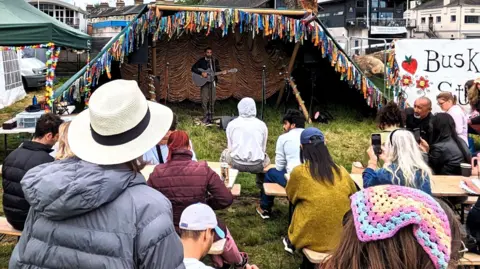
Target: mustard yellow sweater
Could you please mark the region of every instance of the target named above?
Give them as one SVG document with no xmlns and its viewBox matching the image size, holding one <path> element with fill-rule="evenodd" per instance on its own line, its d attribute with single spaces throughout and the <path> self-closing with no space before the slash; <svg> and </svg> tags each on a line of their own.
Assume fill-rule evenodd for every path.
<svg viewBox="0 0 480 269">
<path fill-rule="evenodd" d="M 356 187 L 349 174 L 344 167 L 339 166 L 340 170 L 339 174 L 334 171 L 334 186 L 327 182 L 321 182 L 312 178 L 309 171 L 308 165 L 302 164 L 293 169 L 286 187 L 287 196 L 289 200 L 295 207 L 291 223 L 289 227 L 288 234 L 289 239 L 296 249 L 307 248 L 319 252 L 325 252 L 332 251 L 339 242 L 343 228 L 342 221 L 345 214 L 350 208 L 350 195 L 356 192 Z"/>
</svg>

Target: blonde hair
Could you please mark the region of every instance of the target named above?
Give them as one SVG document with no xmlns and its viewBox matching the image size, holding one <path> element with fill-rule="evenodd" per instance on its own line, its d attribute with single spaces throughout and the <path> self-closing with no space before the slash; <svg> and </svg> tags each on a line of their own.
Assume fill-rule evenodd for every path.
<svg viewBox="0 0 480 269">
<path fill-rule="evenodd" d="M 59 130 L 58 150 L 55 157 L 56 160 L 62 160 L 68 158 L 75 157 L 74 153 L 71 150 L 68 143 L 68 130 L 70 123 L 71 122 L 65 122 L 60 125 Z"/>
<path fill-rule="evenodd" d="M 412 133 L 407 130 L 398 129 L 390 134 L 388 142 L 385 144 L 386 150 L 386 154 L 385 169 L 392 174 L 392 182 L 399 185 L 401 180 L 397 175 L 399 171 L 402 175 L 405 181 L 405 185 L 409 187 L 419 188 L 422 186 L 417 186 L 415 180 L 416 173 L 419 169 L 421 172 L 421 185 L 428 178 L 432 178 L 432 171 L 424 159 L 417 143 Z M 396 164 L 396 168 L 394 171 L 390 166 L 390 164 Z"/>
</svg>

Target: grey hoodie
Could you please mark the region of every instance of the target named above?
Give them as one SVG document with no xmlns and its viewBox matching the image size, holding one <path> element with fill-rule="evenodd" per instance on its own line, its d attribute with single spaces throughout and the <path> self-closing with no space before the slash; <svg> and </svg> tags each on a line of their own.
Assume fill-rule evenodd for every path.
<svg viewBox="0 0 480 269">
<path fill-rule="evenodd" d="M 134 173 L 123 165 L 109 166 L 100 166 L 74 158 L 64 160 L 39 166 L 29 171 L 21 182 L 25 197 L 31 206 L 22 235 L 12 254 L 9 265 L 9 269 L 26 268 L 110 268 L 114 269 L 127 268 L 183 269 L 183 248 L 172 222 L 172 204 L 159 192 L 147 186 L 144 177 L 139 173 Z"/>
</svg>

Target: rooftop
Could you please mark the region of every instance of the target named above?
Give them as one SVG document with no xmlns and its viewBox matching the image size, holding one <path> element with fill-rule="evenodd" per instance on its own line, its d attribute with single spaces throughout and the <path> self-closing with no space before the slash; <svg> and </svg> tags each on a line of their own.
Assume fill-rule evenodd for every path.
<svg viewBox="0 0 480 269">
<path fill-rule="evenodd" d="M 89 14 L 89 18 L 109 17 L 112 16 L 122 16 L 126 15 L 137 14 L 141 12 L 147 5 L 143 4 L 144 5 L 134 5 L 121 7 L 117 8 L 118 7 L 112 7 L 104 8 L 98 7 L 91 10 Z"/>
<path fill-rule="evenodd" d="M 444 4 L 443 0 L 434 0 L 427 2 L 420 5 L 412 9 L 413 10 L 423 10 L 434 9 L 443 8 Z M 449 4 L 445 7 L 450 7 L 462 5 L 463 6 L 479 6 L 480 4 L 480 0 L 451 0 Z"/>
</svg>

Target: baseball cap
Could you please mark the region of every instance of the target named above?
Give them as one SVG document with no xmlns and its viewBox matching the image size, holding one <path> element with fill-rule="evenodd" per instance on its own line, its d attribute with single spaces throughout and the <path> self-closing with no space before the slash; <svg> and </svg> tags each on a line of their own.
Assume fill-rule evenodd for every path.
<svg viewBox="0 0 480 269">
<path fill-rule="evenodd" d="M 309 144 L 311 143 L 311 139 L 313 136 L 317 136 L 320 137 L 320 141 L 318 142 L 324 142 L 325 140 L 324 134 L 318 129 L 313 127 L 308 127 L 310 128 L 306 128 L 301 134 L 300 139 L 301 144 Z"/>
<path fill-rule="evenodd" d="M 180 229 L 194 231 L 203 231 L 209 229 L 214 229 L 219 238 L 223 239 L 225 238 L 225 234 L 223 230 L 219 228 L 216 216 L 212 208 L 205 204 L 199 203 L 188 206 L 183 212 L 180 219 L 179 226 Z"/>
</svg>

